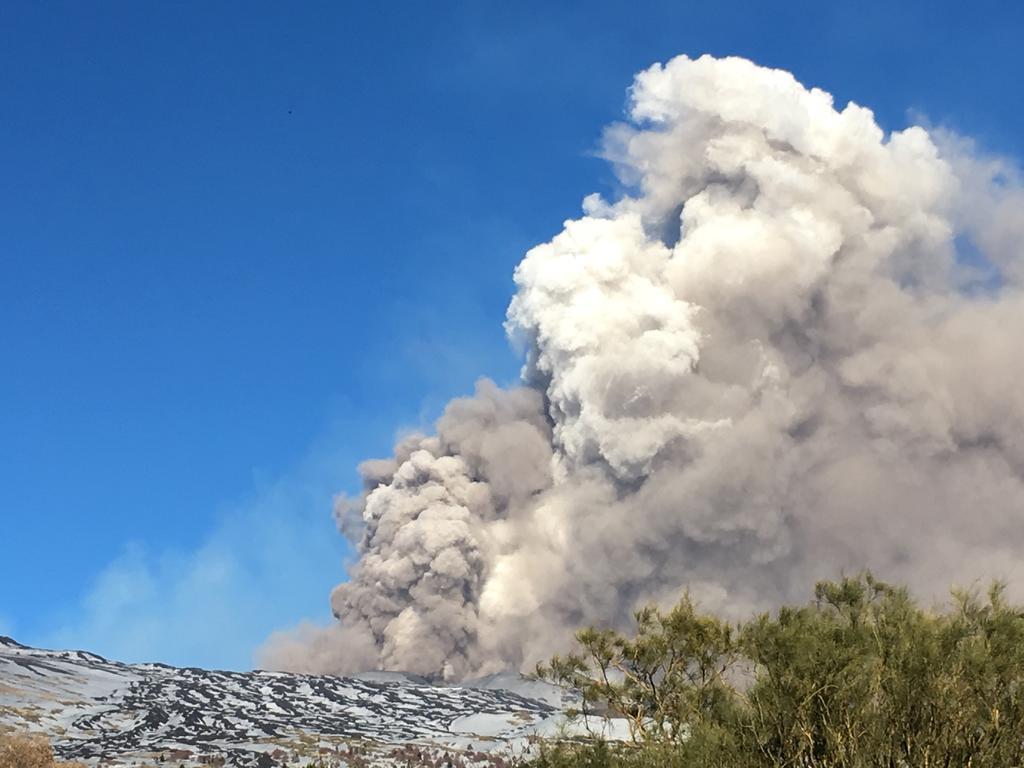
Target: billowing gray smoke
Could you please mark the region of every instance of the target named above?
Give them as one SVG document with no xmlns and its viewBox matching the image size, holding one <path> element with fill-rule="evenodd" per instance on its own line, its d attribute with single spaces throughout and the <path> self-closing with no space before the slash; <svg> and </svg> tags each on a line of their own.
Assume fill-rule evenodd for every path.
<svg viewBox="0 0 1024 768">
<path fill-rule="evenodd" d="M 331 597 L 338 625 L 277 636 L 267 648 L 268 664 L 297 670 L 338 672 L 379 666 L 452 679 L 531 664 L 563 646 L 582 622 L 623 623 L 638 603 L 673 603 L 686 587 L 708 608 L 736 616 L 788 599 L 804 599 L 814 579 L 865 567 L 930 597 L 993 575 L 1024 588 L 1024 261 L 1024 193 L 1011 166 L 977 155 L 968 142 L 915 127 L 885 136 L 867 109 L 851 104 L 838 113 L 829 95 L 744 60 L 681 57 L 638 74 L 630 93 L 629 123 L 607 131 L 605 152 L 632 193 L 613 203 L 594 196 L 554 240 L 531 250 L 515 272 L 517 291 L 508 312 L 507 332 L 528 349 L 523 388 L 507 391 L 482 381 L 473 397 L 451 402 L 434 435 L 404 439 L 391 459 L 363 464 L 364 494 L 338 504 L 340 523 L 359 543 L 360 559 Z"/>
</svg>

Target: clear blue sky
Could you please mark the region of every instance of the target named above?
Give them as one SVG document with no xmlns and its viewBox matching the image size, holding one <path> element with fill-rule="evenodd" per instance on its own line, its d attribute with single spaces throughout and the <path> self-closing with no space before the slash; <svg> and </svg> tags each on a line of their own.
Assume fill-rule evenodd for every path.
<svg viewBox="0 0 1024 768">
<path fill-rule="evenodd" d="M 799 79 L 874 108 L 884 128 L 903 127 L 909 110 L 977 137 L 989 150 L 1020 156 L 1024 150 L 1024 6 L 1015 3 L 865 2 L 373 2 L 25 2 L 0 3 L 0 630 L 29 643 L 85 647 L 120 658 L 244 668 L 267 632 L 303 619 L 326 621 L 328 589 L 342 577 L 346 548 L 330 522 L 330 494 L 355 487 L 358 460 L 387 453 L 397 430 L 429 425 L 449 396 L 467 392 L 478 374 L 513 381 L 519 364 L 504 342 L 501 325 L 514 265 L 529 246 L 552 236 L 588 192 L 613 190 L 609 169 L 593 156 L 602 126 L 620 117 L 633 72 L 679 53 L 737 54 L 793 71 Z"/>
</svg>

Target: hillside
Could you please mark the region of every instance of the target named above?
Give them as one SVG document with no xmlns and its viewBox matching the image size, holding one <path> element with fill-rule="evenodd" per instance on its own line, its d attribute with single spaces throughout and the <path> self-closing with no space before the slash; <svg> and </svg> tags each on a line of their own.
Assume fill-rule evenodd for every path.
<svg viewBox="0 0 1024 768">
<path fill-rule="evenodd" d="M 189 765 L 206 763 L 251 766 L 308 762 L 319 757 L 355 765 L 438 764 L 499 765 L 511 755 L 521 753 L 531 736 L 558 727 L 560 696 L 557 690 L 509 674 L 462 687 L 434 685 L 410 676 L 373 673 L 352 677 L 311 676 L 261 671 L 242 673 L 111 661 L 89 652 L 39 650 L 0 636 L 0 730 L 29 730 L 49 736 L 60 758 L 126 765 L 167 761 Z"/>
</svg>

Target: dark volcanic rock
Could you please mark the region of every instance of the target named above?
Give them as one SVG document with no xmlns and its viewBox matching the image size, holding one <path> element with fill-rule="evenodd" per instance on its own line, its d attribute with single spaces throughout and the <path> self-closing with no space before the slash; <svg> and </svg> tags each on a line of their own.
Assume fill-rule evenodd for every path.
<svg viewBox="0 0 1024 768">
<path fill-rule="evenodd" d="M 172 667 L 158 664 L 127 665 L 80 651 L 43 651 L 22 646 L 9 638 L 0 638 L 0 725 L 44 732 L 53 739 L 55 750 L 62 758 L 92 761 L 153 762 L 166 755 L 189 755 L 188 759 L 174 758 L 174 764 L 211 762 L 267 768 L 283 754 L 300 763 L 325 755 L 335 755 L 355 744 L 366 750 L 369 765 L 389 765 L 384 746 L 415 744 L 430 750 L 485 750 L 497 752 L 519 749 L 531 734 L 551 725 L 560 714 L 550 698 L 527 697 L 508 689 L 440 686 L 417 681 L 348 677 L 311 676 L 259 671 L 243 673 Z"/>
</svg>

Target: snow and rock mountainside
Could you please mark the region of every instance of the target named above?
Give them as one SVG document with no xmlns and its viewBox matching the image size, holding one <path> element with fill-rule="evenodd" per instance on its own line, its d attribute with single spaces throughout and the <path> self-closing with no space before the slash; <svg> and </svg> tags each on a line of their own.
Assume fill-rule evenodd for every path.
<svg viewBox="0 0 1024 768">
<path fill-rule="evenodd" d="M 122 664 L 83 651 L 53 651 L 30 648 L 0 636 L 0 730 L 34 731 L 48 735 L 59 758 L 128 765 L 170 760 L 176 765 L 197 763 L 264 766 L 309 762 L 318 758 L 344 765 L 501 765 L 509 756 L 521 753 L 532 735 L 553 731 L 561 719 L 561 699 L 557 690 L 513 675 L 499 676 L 461 687 L 433 685 L 421 679 L 390 673 L 343 677 L 316 676 L 260 671 L 239 673 L 151 664 Z"/>
</svg>

